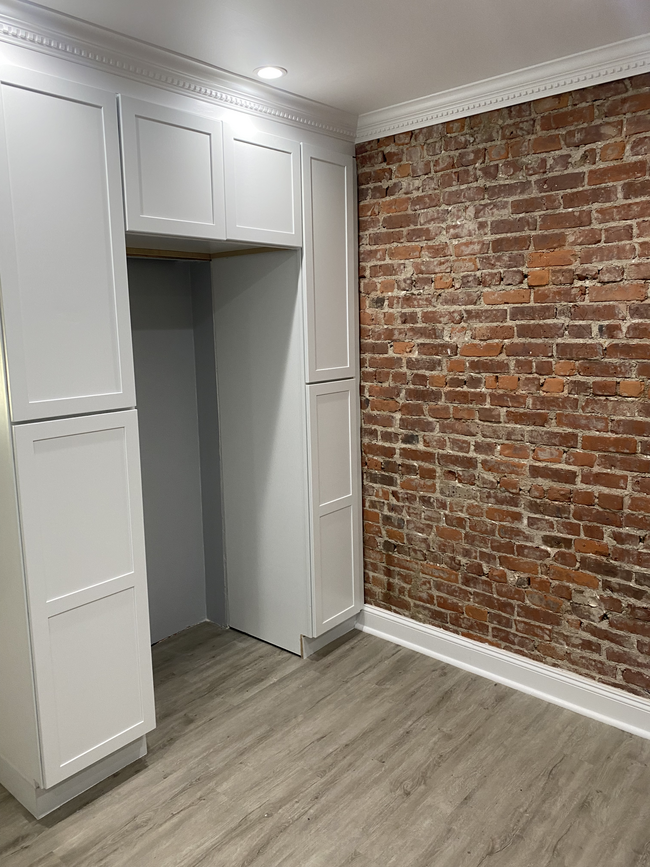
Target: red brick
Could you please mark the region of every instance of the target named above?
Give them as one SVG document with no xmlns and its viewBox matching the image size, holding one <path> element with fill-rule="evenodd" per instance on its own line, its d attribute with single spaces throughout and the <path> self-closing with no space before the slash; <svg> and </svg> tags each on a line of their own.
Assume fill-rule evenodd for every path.
<svg viewBox="0 0 650 867">
<path fill-rule="evenodd" d="M 521 512 L 493 507 L 488 507 L 486 510 L 486 518 L 493 521 L 515 523 L 521 521 L 522 516 Z"/>
<path fill-rule="evenodd" d="M 549 570 L 549 576 L 552 580 L 584 586 L 594 589 L 598 589 L 600 583 L 597 577 L 591 574 L 585 572 L 568 569 L 551 563 Z"/>
<path fill-rule="evenodd" d="M 363 439 L 367 601 L 465 635 L 649 696 L 650 618 L 649 591 L 650 553 L 641 542 L 650 531 L 650 269 L 650 110 L 641 110 L 650 95 L 650 75 L 598 85 L 458 121 L 384 139 L 359 145 Z M 585 589 L 598 593 L 593 611 L 581 598 Z"/>
<path fill-rule="evenodd" d="M 593 103 L 576 108 L 572 108 L 557 112 L 546 114 L 541 117 L 541 130 L 559 129 L 565 127 L 589 123 L 594 120 L 594 108 Z"/>
<path fill-rule="evenodd" d="M 530 290 L 526 289 L 514 289 L 501 291 L 487 290 L 483 292 L 483 302 L 488 305 L 507 304 L 516 304 L 529 303 L 530 299 Z"/>
<path fill-rule="evenodd" d="M 550 135 L 540 136 L 532 139 L 531 144 L 531 153 L 543 153 L 562 149 L 562 143 L 559 134 L 548 134 Z"/>
<path fill-rule="evenodd" d="M 597 168 L 589 171 L 587 177 L 587 182 L 589 186 L 611 183 L 615 183 L 635 178 L 645 177 L 646 173 L 646 162 L 642 160 L 629 163 L 618 163 L 614 165 Z"/>
<path fill-rule="evenodd" d="M 646 299 L 647 295 L 647 287 L 642 283 L 633 283 L 629 284 L 621 284 L 589 287 L 589 300 L 593 302 L 624 301 L 642 301 Z"/>
<path fill-rule="evenodd" d="M 528 254 L 528 263 L 530 267 L 536 268 L 566 266 L 574 263 L 575 259 L 575 250 L 555 250 L 547 252 L 536 252 Z"/>
<path fill-rule="evenodd" d="M 564 454 L 562 449 L 543 446 L 539 446 L 533 451 L 533 459 L 540 461 L 557 463 L 561 462 Z"/>
<path fill-rule="evenodd" d="M 637 442 L 635 438 L 628 437 L 601 436 L 584 434 L 582 440 L 583 449 L 604 452 L 613 452 L 625 454 L 635 454 L 637 450 Z"/>
<path fill-rule="evenodd" d="M 650 110 L 650 93 L 640 93 L 638 94 L 628 95 L 611 100 L 607 105 L 604 112 L 605 116 L 614 116 Z"/>
<path fill-rule="evenodd" d="M 576 539 L 574 544 L 575 546 L 575 550 L 579 553 L 593 554 L 601 556 L 605 556 L 609 555 L 609 546 L 605 543 L 590 539 Z"/>
<path fill-rule="evenodd" d="M 542 386 L 542 391 L 550 393 L 560 393 L 564 391 L 564 379 L 559 378 L 555 377 L 548 377 L 544 382 Z"/>
<path fill-rule="evenodd" d="M 491 357 L 498 356 L 502 350 L 503 344 L 502 342 L 494 343 L 472 343 L 464 344 L 460 349 L 460 356 L 483 357 Z"/>
</svg>

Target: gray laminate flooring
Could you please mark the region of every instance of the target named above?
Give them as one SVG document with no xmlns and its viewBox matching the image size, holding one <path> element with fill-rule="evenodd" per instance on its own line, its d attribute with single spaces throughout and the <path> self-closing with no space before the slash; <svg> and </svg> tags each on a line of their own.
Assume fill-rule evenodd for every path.
<svg viewBox="0 0 650 867">
<path fill-rule="evenodd" d="M 305 661 L 239 633 L 201 624 L 154 647 L 158 727 L 149 737 L 149 756 L 39 822 L 0 788 L 0 864 L 4 867 L 650 867 L 650 743 L 359 632 L 330 653 Z"/>
</svg>

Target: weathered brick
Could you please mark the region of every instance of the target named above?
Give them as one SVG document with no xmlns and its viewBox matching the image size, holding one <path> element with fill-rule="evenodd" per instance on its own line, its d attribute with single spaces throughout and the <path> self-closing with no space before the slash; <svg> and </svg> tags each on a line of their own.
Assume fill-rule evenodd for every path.
<svg viewBox="0 0 650 867">
<path fill-rule="evenodd" d="M 583 448 L 587 450 L 628 454 L 634 454 L 637 450 L 637 441 L 632 437 L 598 436 L 599 435 L 584 434 L 582 440 Z"/>
<path fill-rule="evenodd" d="M 650 553 L 642 542 L 650 531 L 650 282 L 650 77 L 608 83 L 359 145 L 362 398 L 367 602 L 650 696 Z"/>
</svg>

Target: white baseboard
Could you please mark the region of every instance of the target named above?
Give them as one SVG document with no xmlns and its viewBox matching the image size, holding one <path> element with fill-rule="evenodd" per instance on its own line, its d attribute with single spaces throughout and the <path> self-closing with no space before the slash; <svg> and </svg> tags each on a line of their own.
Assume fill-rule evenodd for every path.
<svg viewBox="0 0 650 867">
<path fill-rule="evenodd" d="M 385 610 L 366 605 L 359 616 L 357 628 L 368 633 L 466 670 L 644 738 L 650 738 L 650 701 L 572 673 L 451 633 L 434 626 L 423 624 Z"/>
<path fill-rule="evenodd" d="M 51 812 L 143 756 L 147 753 L 146 737 L 143 736 L 80 772 L 49 789 L 42 789 L 26 779 L 14 769 L 12 765 L 0 757 L 0 783 L 33 815 L 39 820 Z"/>
</svg>

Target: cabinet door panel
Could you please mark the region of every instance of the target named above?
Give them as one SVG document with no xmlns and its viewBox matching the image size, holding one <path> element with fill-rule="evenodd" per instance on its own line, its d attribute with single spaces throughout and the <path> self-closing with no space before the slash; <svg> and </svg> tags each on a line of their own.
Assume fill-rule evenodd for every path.
<svg viewBox="0 0 650 867">
<path fill-rule="evenodd" d="M 227 235 L 229 239 L 287 246 L 302 246 L 300 187 L 300 143 L 265 134 L 238 135 L 230 125 L 224 125 L 224 138 Z"/>
<path fill-rule="evenodd" d="M 130 407 L 135 404 L 119 163 L 116 108 L 114 95 L 20 70 L 11 70 L 0 82 L 0 277 L 12 419 L 18 421 Z"/>
<path fill-rule="evenodd" d="M 355 598 L 356 557 L 354 523 L 354 511 L 352 503 L 333 511 L 321 514 L 318 519 L 318 531 L 319 601 L 316 607 L 317 614 L 321 621 L 317 634 L 330 628 L 360 610 Z"/>
<path fill-rule="evenodd" d="M 129 732 L 128 741 L 134 740 L 133 731 L 142 723 L 143 711 L 139 669 L 134 663 L 138 655 L 138 628 L 135 589 L 131 587 L 49 617 L 48 622 L 54 692 L 56 697 L 55 714 L 59 748 L 59 763 L 62 768 L 96 749 L 97 745 L 112 741 L 121 733 Z"/>
<path fill-rule="evenodd" d="M 329 381 L 358 375 L 358 309 L 356 255 L 357 244 L 355 182 L 355 170 L 353 157 L 302 144 L 304 225 L 304 263 L 307 327 L 307 374 L 309 382 Z"/>
<path fill-rule="evenodd" d="M 359 434 L 358 385 L 356 379 L 308 386 L 309 410 L 311 509 L 313 548 L 313 584 L 314 638 L 347 619 L 360 610 L 363 600 Z"/>
<path fill-rule="evenodd" d="M 27 424 L 14 428 L 18 484 L 27 585 L 45 786 L 50 787 L 154 728 L 154 719 L 136 411 L 132 411 Z"/>
<path fill-rule="evenodd" d="M 223 166 L 222 125 L 220 121 L 121 96 L 120 108 L 126 218 L 126 230 L 185 237 L 225 239 L 225 218 Z"/>
</svg>

